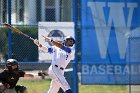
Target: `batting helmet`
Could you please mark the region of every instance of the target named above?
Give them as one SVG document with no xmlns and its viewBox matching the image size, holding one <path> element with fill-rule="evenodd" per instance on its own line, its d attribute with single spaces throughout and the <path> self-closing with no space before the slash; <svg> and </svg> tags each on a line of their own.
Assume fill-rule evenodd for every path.
<svg viewBox="0 0 140 93">
<path fill-rule="evenodd" d="M 72 47 L 75 43 L 75 40 L 72 36 L 68 36 L 64 39 L 63 44 L 66 46 Z"/>
<path fill-rule="evenodd" d="M 19 70 L 18 61 L 15 59 L 8 59 L 6 65 L 7 69 L 10 71 L 18 71 Z"/>
</svg>

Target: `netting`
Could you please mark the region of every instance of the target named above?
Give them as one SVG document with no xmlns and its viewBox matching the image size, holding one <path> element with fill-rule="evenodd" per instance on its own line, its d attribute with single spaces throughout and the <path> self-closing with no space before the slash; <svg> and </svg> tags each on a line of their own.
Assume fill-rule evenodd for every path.
<svg viewBox="0 0 140 93">
<path fill-rule="evenodd" d="M 0 48 L 0 63 L 1 61 L 0 67 L 0 71 L 3 71 L 5 68 L 5 64 L 7 59 L 9 58 L 13 58 L 18 60 L 19 65 L 20 69 L 21 69 L 27 72 L 32 73 L 36 76 L 39 71 L 47 71 L 50 65 L 51 60 L 44 60 L 43 62 L 39 60 L 39 53 L 38 48 L 34 43 L 33 41 L 26 37 L 22 35 L 15 32 L 11 31 L 3 26 L 3 23 L 8 23 L 20 30 L 24 33 L 35 39 L 38 39 L 38 23 L 41 22 L 71 22 L 72 20 L 72 1 L 70 0 L 64 1 L 66 0 L 0 0 Z M 18 82 L 21 84 L 27 81 L 28 82 L 32 82 L 33 84 L 32 80 L 39 82 L 39 84 L 34 84 L 35 86 L 39 86 L 41 85 L 40 81 L 44 80 L 43 81 L 50 85 L 50 80 L 51 80 L 48 76 L 42 77 L 38 77 L 38 76 L 33 79 L 31 79 L 26 78 Z M 69 83 L 73 91 L 73 67 L 71 63 L 66 71 L 65 76 Z M 29 89 L 29 93 L 45 93 L 45 91 L 48 91 L 49 86 L 44 86 L 44 88 L 40 90 L 41 87 L 38 87 L 38 89 L 30 87 L 30 83 L 26 84 L 25 84 L 28 88 Z M 59 93 L 63 93 L 62 89 L 61 91 L 60 89 Z"/>
<path fill-rule="evenodd" d="M 139 13 L 139 0 L 124 0 L 120 1 L 112 0 L 107 0 L 103 1 L 99 0 L 0 0 L 0 63 L 0 72 L 5 68 L 5 62 L 9 57 L 17 59 L 19 63 L 20 68 L 26 71 L 35 75 L 39 72 L 37 71 L 47 70 L 50 65 L 51 60 L 47 60 L 39 61 L 39 54 L 38 47 L 34 44 L 32 40 L 30 40 L 26 37 L 17 33 L 11 31 L 3 26 L 3 23 L 9 23 L 13 26 L 17 28 L 26 34 L 27 34 L 33 38 L 38 38 L 39 25 L 37 24 L 40 22 L 55 22 L 53 23 L 62 22 L 74 22 L 73 18 L 76 16 L 78 17 L 74 25 L 78 26 L 76 30 L 78 30 L 77 39 L 78 46 L 77 50 L 78 60 L 80 63 L 82 57 L 88 57 L 84 59 L 85 65 L 87 60 L 90 64 L 88 65 L 90 73 L 97 73 L 94 80 L 92 81 L 88 75 L 84 81 L 89 83 L 92 85 L 82 85 L 81 74 L 82 67 L 80 65 L 78 68 L 78 73 L 76 72 L 75 67 L 75 63 L 70 64 L 66 72 L 65 76 L 71 87 L 74 93 L 76 93 L 75 82 L 79 84 L 79 93 L 131 93 L 139 93 L 139 86 L 123 85 L 101 85 L 106 83 L 115 84 L 133 83 L 137 84 L 136 80 L 140 81 L 138 77 L 134 75 L 130 75 L 128 74 L 124 75 L 123 80 L 121 76 L 119 77 L 118 72 L 114 75 L 114 71 L 123 71 L 117 68 L 123 67 L 121 69 L 125 67 L 129 69 L 133 69 L 134 73 L 139 73 L 139 67 L 140 53 L 139 46 L 140 48 L 139 39 L 133 36 L 129 39 L 127 45 L 130 47 L 126 47 L 125 43 L 119 42 L 126 39 L 118 37 L 121 36 L 127 38 L 129 37 L 129 33 L 125 33 L 124 29 L 126 32 L 130 26 L 132 30 L 139 25 L 138 17 Z M 46 77 L 36 77 L 33 79 L 26 78 L 19 81 L 19 84 L 25 85 L 29 88 L 29 93 L 46 93 L 49 88 L 50 83 L 50 79 L 47 75 Z M 122 64 L 125 66 L 117 66 L 121 64 L 115 64 L 120 61 L 118 61 L 118 57 L 127 58 L 122 61 L 130 63 L 130 64 Z M 101 77 L 97 78 L 99 73 L 97 72 L 99 71 L 101 76 L 105 70 L 106 72 L 108 68 L 108 74 L 112 74 L 111 76 L 105 75 L 106 80 L 102 79 Z M 109 23 L 114 25 L 109 25 L 109 28 L 111 28 L 110 33 L 100 32 L 105 30 L 108 31 L 108 28 L 104 27 Z M 113 20 L 114 24 L 110 21 L 106 21 L 110 18 L 114 19 Z M 78 74 L 78 81 L 74 81 L 76 77 L 76 74 Z M 100 60 L 100 57 L 104 58 L 107 57 L 107 60 Z M 114 14 L 113 8 L 114 10 L 117 6 L 117 10 Z M 135 36 L 139 37 L 139 33 L 135 33 Z M 135 18 L 131 18 L 133 13 L 134 13 Z M 86 52 L 81 52 L 81 47 Z M 132 19 L 132 24 L 128 18 L 126 17 L 130 17 L 129 19 Z M 104 64 L 106 63 L 104 62 L 111 63 L 111 65 Z M 122 26 L 129 26 L 126 29 Z M 115 53 L 120 54 L 114 57 Z M 87 48 L 87 45 L 91 45 L 91 47 Z M 93 81 L 97 83 L 93 86 Z M 117 19 L 122 18 L 121 22 Z M 94 56 L 90 55 L 87 54 L 92 54 L 93 52 Z M 132 28 L 130 24 L 134 26 Z M 118 25 L 120 25 L 121 31 Z M 110 40 L 107 38 L 110 36 Z M 61 89 L 60 93 L 63 93 Z M 96 27 L 97 29 L 92 30 Z M 112 69 L 113 67 L 117 70 Z M 92 17 L 95 19 L 93 21 Z M 115 28 L 117 32 L 114 31 Z M 131 66 L 131 61 L 133 64 Z M 109 45 L 109 48 L 106 46 Z M 93 62 L 98 64 L 91 63 Z M 91 22 L 95 21 L 95 23 Z M 113 26 L 117 26 L 116 28 Z M 120 49 L 119 51 L 118 46 Z M 108 14 L 111 13 L 111 15 Z M 91 48 L 94 47 L 94 49 Z M 111 50 L 108 49 L 111 48 Z"/>
</svg>

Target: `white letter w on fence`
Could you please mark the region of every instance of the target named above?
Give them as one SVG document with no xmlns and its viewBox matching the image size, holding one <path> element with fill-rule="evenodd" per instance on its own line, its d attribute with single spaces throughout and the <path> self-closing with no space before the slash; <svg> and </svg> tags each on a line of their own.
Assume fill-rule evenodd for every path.
<svg viewBox="0 0 140 93">
<path fill-rule="evenodd" d="M 91 10 L 93 20 L 95 28 L 97 38 L 99 47 L 99 51 L 100 51 L 101 58 L 106 58 L 107 51 L 110 34 L 111 29 L 112 25 L 114 28 L 115 34 L 116 32 L 116 37 L 118 48 L 119 49 L 115 49 L 119 51 L 120 57 L 121 59 L 125 58 L 125 55 L 128 42 L 128 39 L 124 36 L 125 34 L 126 33 L 130 31 L 130 29 L 133 13 L 135 7 L 137 7 L 137 3 L 127 3 L 125 6 L 125 3 L 115 2 L 111 3 L 99 2 L 88 2 L 88 6 Z M 105 15 L 106 11 L 104 11 L 104 8 L 108 8 L 108 14 Z M 128 11 L 127 13 L 124 10 L 125 7 Z M 108 17 L 105 19 L 106 15 Z M 109 20 L 106 21 L 106 19 L 107 19 Z M 124 14 L 125 12 L 126 14 Z"/>
</svg>

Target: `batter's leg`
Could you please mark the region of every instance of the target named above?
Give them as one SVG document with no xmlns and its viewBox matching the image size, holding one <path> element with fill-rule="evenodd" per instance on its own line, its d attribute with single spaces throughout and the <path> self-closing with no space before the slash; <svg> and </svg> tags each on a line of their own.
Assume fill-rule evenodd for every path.
<svg viewBox="0 0 140 93">
<path fill-rule="evenodd" d="M 52 73 L 50 73 L 50 76 L 53 76 L 51 77 L 55 79 L 51 79 L 54 80 L 52 84 L 51 83 L 52 86 L 56 85 L 60 87 L 59 88 L 61 87 L 62 88 L 64 92 L 68 91 L 68 93 L 70 93 L 69 90 L 72 91 L 69 89 L 71 89 L 63 74 L 59 72 L 61 71 L 58 70 L 61 70 L 57 68 L 53 68 L 52 71 Z M 55 93 L 53 91 L 49 93 Z M 51 89 L 51 87 L 49 88 Z M 52 88 L 53 90 L 53 87 Z M 51 91 L 52 90 L 50 90 L 50 91 Z"/>
<path fill-rule="evenodd" d="M 66 91 L 70 91 L 68 90 L 72 91 L 70 89 L 70 87 L 64 76 L 59 76 L 61 77 L 57 77 L 56 82 L 56 84 L 62 88 L 64 92 L 68 93 L 66 92 Z M 68 92 L 69 93 L 73 93 L 72 92 Z"/>
<path fill-rule="evenodd" d="M 50 86 L 48 93 L 58 93 L 58 92 L 60 88 L 61 87 L 57 84 L 56 80 L 52 80 Z"/>
</svg>

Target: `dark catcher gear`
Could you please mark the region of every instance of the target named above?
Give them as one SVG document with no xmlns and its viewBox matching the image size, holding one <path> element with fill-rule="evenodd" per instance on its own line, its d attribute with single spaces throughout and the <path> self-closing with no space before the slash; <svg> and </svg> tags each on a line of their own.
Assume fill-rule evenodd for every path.
<svg viewBox="0 0 140 93">
<path fill-rule="evenodd" d="M 6 65 L 7 69 L 12 72 L 15 72 L 19 70 L 18 61 L 14 59 L 8 59 Z"/>
</svg>

